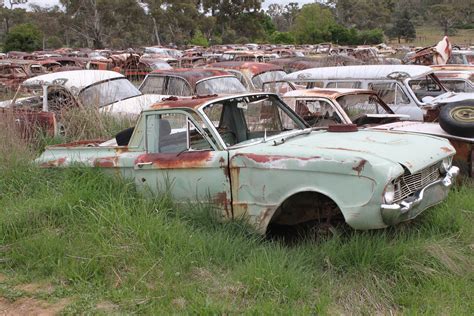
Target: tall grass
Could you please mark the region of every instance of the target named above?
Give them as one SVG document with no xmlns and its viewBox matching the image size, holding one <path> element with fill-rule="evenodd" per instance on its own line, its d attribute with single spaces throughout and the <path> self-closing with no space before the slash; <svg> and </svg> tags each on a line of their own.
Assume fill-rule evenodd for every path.
<svg viewBox="0 0 474 316">
<path fill-rule="evenodd" d="M 290 245 L 258 235 L 243 222 L 219 222 L 211 205 L 201 204 L 176 205 L 166 191 L 147 199 L 136 191 L 134 184 L 122 179 L 107 176 L 97 169 L 72 168 L 63 170 L 41 169 L 29 162 L 45 144 L 87 138 L 109 137 L 130 123 L 94 113 L 70 112 L 69 128 L 60 139 L 43 138 L 35 141 L 22 139 L 7 120 L 0 144 L 0 295 L 11 300 L 26 297 L 49 299 L 67 297 L 71 300 L 64 313 L 111 313 L 268 314 L 470 314 L 474 308 L 471 297 L 473 285 L 473 242 L 474 186 L 471 181 L 453 190 L 446 202 L 428 211 L 414 221 L 384 230 L 366 232 L 340 229 L 331 237 L 315 239 L 311 237 Z M 53 290 L 50 294 L 32 293 L 17 289 L 20 283 L 51 283 Z M 102 310 L 103 302 L 113 310 Z"/>
<path fill-rule="evenodd" d="M 28 175 L 17 169 L 10 173 L 2 171 L 0 186 L 0 212 L 1 260 L 0 271 L 10 277 L 10 287 L 0 287 L 4 296 L 12 295 L 11 288 L 18 282 L 51 282 L 55 287 L 52 297 L 73 297 L 66 310 L 72 313 L 97 311 L 103 301 L 110 302 L 119 311 L 125 313 L 184 313 L 217 314 L 228 313 L 299 314 L 315 313 L 322 314 L 372 314 L 409 313 L 462 315 L 471 313 L 473 306 L 471 297 L 473 281 L 472 249 L 474 201 L 472 197 L 474 186 L 470 183 L 455 189 L 445 203 L 427 212 L 417 220 L 390 229 L 370 232 L 340 231 L 333 237 L 319 240 L 309 239 L 290 245 L 258 236 L 242 222 L 221 223 L 216 219 L 211 206 L 203 204 L 178 206 L 164 193 L 152 198 L 144 198 L 136 191 L 133 183 L 105 176 L 99 170 L 75 168 L 64 170 L 47 170 L 29 166 Z"/>
</svg>

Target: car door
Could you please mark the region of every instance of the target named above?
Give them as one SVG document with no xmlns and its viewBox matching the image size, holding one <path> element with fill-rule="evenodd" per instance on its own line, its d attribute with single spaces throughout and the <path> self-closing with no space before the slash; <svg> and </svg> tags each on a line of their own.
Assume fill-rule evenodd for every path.
<svg viewBox="0 0 474 316">
<path fill-rule="evenodd" d="M 423 112 L 398 83 L 394 81 L 376 81 L 368 84 L 368 89 L 376 91 L 380 98 L 397 114 L 401 114 L 408 115 L 410 120 L 423 121 Z"/>
<path fill-rule="evenodd" d="M 158 194 L 169 192 L 177 202 L 210 202 L 220 208 L 226 217 L 232 217 L 231 200 L 231 192 L 228 168 L 228 152 L 224 150 L 219 150 L 207 131 L 207 126 L 202 121 L 198 121 L 197 116 L 182 110 L 169 110 L 152 112 L 145 114 L 145 144 L 146 152 L 137 158 L 134 165 L 136 184 L 145 191 L 150 190 Z"/>
</svg>

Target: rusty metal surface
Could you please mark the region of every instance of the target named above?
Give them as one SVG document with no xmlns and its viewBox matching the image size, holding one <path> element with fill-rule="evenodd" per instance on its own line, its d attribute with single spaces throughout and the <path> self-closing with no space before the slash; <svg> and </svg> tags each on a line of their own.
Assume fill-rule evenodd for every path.
<svg viewBox="0 0 474 316">
<path fill-rule="evenodd" d="M 224 70 L 217 69 L 199 68 L 174 68 L 176 69 L 157 70 L 153 71 L 149 76 L 154 76 L 154 75 L 158 76 L 160 75 L 164 76 L 169 75 L 176 76 L 182 78 L 188 82 L 193 90 L 194 90 L 197 82 L 201 80 L 213 77 L 226 76 L 232 75 L 231 73 Z"/>
<path fill-rule="evenodd" d="M 27 139 L 38 136 L 39 132 L 52 137 L 56 136 L 57 127 L 56 124 L 56 115 L 52 112 L 38 112 L 29 110 L 19 109 L 4 108 L 0 108 L 0 119 L 8 120 L 12 120 L 14 124 L 18 129 L 20 136 Z"/>
<path fill-rule="evenodd" d="M 278 71 L 284 69 L 274 64 L 266 63 L 255 62 L 237 61 L 227 61 L 225 62 L 219 62 L 210 64 L 209 67 L 219 68 L 226 69 L 231 69 L 243 71 L 247 70 L 251 72 L 254 76 L 265 72 L 272 71 Z"/>
</svg>

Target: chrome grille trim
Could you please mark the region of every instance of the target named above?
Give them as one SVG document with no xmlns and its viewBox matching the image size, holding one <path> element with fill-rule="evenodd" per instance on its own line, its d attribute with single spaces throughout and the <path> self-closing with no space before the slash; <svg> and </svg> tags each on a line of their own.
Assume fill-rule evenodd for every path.
<svg viewBox="0 0 474 316">
<path fill-rule="evenodd" d="M 439 169 L 439 164 L 436 164 L 429 167 L 423 169 L 418 172 L 411 174 L 407 171 L 404 175 L 400 177 L 394 182 L 395 190 L 394 201 L 397 202 L 407 198 L 407 197 L 439 179 L 441 175 Z"/>
</svg>

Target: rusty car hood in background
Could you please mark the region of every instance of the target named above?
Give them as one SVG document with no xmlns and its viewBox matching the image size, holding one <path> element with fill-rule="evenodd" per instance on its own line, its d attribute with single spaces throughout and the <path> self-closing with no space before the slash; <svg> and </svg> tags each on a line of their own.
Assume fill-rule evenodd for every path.
<svg viewBox="0 0 474 316">
<path fill-rule="evenodd" d="M 408 169 L 411 173 L 416 172 L 445 158 L 453 155 L 455 151 L 448 140 L 432 136 L 400 132 L 391 132 L 367 130 L 360 130 L 356 132 L 340 133 L 324 131 L 314 131 L 310 134 L 302 135 L 281 142 L 279 137 L 270 139 L 256 146 L 248 146 L 241 148 L 236 148 L 236 155 L 251 156 L 255 162 L 266 163 L 281 160 L 291 160 L 308 161 L 314 159 L 323 159 L 330 160 L 334 157 L 341 157 L 345 151 L 348 157 L 356 156 L 373 164 L 378 162 L 382 163 L 388 161 L 402 165 Z"/>
</svg>

